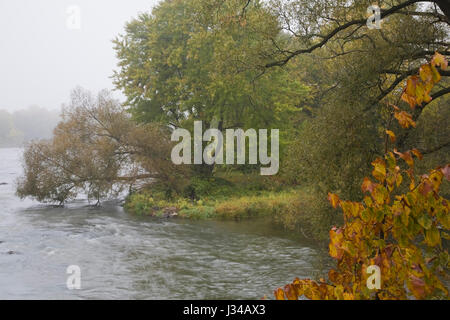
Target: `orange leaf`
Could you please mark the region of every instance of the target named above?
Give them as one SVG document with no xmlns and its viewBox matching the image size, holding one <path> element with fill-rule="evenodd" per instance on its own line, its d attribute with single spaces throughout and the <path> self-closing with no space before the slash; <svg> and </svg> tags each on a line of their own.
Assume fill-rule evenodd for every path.
<svg viewBox="0 0 450 320">
<path fill-rule="evenodd" d="M 277 301 L 278 300 L 285 300 L 285 297 L 283 289 L 279 288 L 278 289 L 274 291 L 274 295 Z"/>
<path fill-rule="evenodd" d="M 411 150 L 411 151 L 415 156 L 421 160 L 423 157 L 423 156 L 420 152 L 419 150 L 414 148 L 414 149 Z"/>
<path fill-rule="evenodd" d="M 407 79 L 407 84 L 405 90 L 406 94 L 407 94 L 410 96 L 415 96 L 416 92 L 416 85 L 418 84 L 419 78 L 416 76 L 412 76 Z"/>
<path fill-rule="evenodd" d="M 404 160 L 408 165 L 408 166 L 413 167 L 414 163 L 414 161 L 411 155 L 410 151 L 408 151 L 404 153 L 399 152 L 395 149 L 394 148 L 394 153 L 400 156 L 400 158 Z"/>
<path fill-rule="evenodd" d="M 415 97 L 416 96 L 409 95 L 405 92 L 404 92 L 401 97 L 401 99 L 409 104 L 411 108 L 414 108 L 417 103 Z"/>
<path fill-rule="evenodd" d="M 298 300 L 298 296 L 297 296 L 295 288 L 290 284 L 284 286 L 284 292 L 288 300 Z"/>
<path fill-rule="evenodd" d="M 396 137 L 393 131 L 389 130 L 386 130 L 386 134 L 389 135 L 391 143 L 395 142 L 396 138 Z"/>
<path fill-rule="evenodd" d="M 339 281 L 339 277 L 340 277 L 339 273 L 335 270 L 334 269 L 330 269 L 328 273 L 328 277 L 331 282 L 336 283 Z"/>
<path fill-rule="evenodd" d="M 433 188 L 432 184 L 427 180 L 424 180 L 422 184 L 420 185 L 419 190 L 420 193 L 425 196 L 434 189 Z"/>
<path fill-rule="evenodd" d="M 367 192 L 367 191 L 371 193 L 373 190 L 375 186 L 375 184 L 373 184 L 369 178 L 365 177 L 363 182 L 361 188 L 363 192 Z"/>
<path fill-rule="evenodd" d="M 399 111 L 401 112 L 394 112 L 394 116 L 398 121 L 400 125 L 404 128 L 408 128 L 411 126 L 415 127 L 416 125 L 416 124 L 412 119 L 412 115 L 404 111 Z"/>
</svg>

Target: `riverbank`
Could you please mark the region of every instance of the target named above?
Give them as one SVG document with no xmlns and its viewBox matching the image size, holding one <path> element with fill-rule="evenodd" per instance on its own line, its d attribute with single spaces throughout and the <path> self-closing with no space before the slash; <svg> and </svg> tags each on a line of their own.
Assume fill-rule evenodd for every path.
<svg viewBox="0 0 450 320">
<path fill-rule="evenodd" d="M 211 219 L 232 220 L 240 220 L 264 217 L 269 218 L 276 224 L 288 230 L 301 232 L 305 236 L 316 239 L 326 239 L 329 228 L 329 223 L 323 220 L 323 215 L 317 215 L 318 207 L 323 204 L 317 202 L 310 189 L 286 186 L 281 182 L 274 179 L 257 175 L 236 174 L 228 175 L 223 174 L 213 178 L 193 180 L 186 193 L 179 195 L 169 194 L 157 186 L 129 195 L 124 206 L 126 211 L 138 215 L 166 218 L 175 218 L 199 220 Z"/>
</svg>

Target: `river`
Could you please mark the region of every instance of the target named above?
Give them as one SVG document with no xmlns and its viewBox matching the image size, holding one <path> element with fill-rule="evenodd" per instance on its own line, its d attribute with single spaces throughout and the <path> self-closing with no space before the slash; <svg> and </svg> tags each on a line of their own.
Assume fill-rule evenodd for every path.
<svg viewBox="0 0 450 320">
<path fill-rule="evenodd" d="M 31 200 L 20 200 L 15 195 L 15 181 L 22 172 L 20 161 L 22 149 L 0 149 L 0 299 L 259 299 L 265 296 L 272 298 L 272 290 L 291 281 L 296 277 L 311 277 L 324 272 L 329 261 L 325 250 L 297 234 L 284 232 L 266 221 L 261 220 L 244 222 L 171 220 L 129 215 L 114 201 L 105 202 L 101 207 L 90 206 L 85 199 L 77 199 L 63 208 L 40 204 Z M 70 290 L 65 283 L 69 276 L 66 272 L 69 265 L 79 266 L 81 273 L 81 288 Z"/>
</svg>

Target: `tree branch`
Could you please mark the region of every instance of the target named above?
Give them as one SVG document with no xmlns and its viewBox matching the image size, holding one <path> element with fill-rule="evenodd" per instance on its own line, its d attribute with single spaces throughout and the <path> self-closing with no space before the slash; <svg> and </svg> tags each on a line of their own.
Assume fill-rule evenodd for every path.
<svg viewBox="0 0 450 320">
<path fill-rule="evenodd" d="M 413 121 L 417 121 L 421 114 L 424 108 L 430 103 L 434 101 L 440 97 L 450 93 L 450 87 L 448 87 L 438 91 L 431 95 L 432 100 L 429 102 L 423 104 L 419 107 L 416 107 L 414 112 L 412 116 Z M 397 146 L 401 149 L 403 148 L 406 142 L 406 140 L 412 130 L 407 130 L 404 135 L 401 136 L 397 141 Z"/>
<path fill-rule="evenodd" d="M 406 74 L 411 75 L 416 74 L 420 71 L 419 70 L 418 68 L 407 71 L 394 70 L 388 69 L 390 70 L 382 70 L 383 73 L 391 74 L 395 74 L 399 75 Z M 450 70 L 441 70 L 440 68 L 439 73 L 442 76 L 449 77 L 450 75 Z"/>
<path fill-rule="evenodd" d="M 352 26 L 361 26 L 366 24 L 367 18 L 362 19 L 353 20 L 335 28 L 329 33 L 327 35 L 321 36 L 322 40 L 314 45 L 310 46 L 309 48 L 296 50 L 297 51 L 292 52 L 283 59 L 269 63 L 268 63 L 263 67 L 268 68 L 277 66 L 281 67 L 288 63 L 291 59 L 298 55 L 306 53 L 310 53 L 319 48 L 323 46 L 337 34 L 342 31 L 347 29 Z M 382 19 L 396 13 L 400 10 L 418 2 L 436 2 L 432 0 L 409 0 L 396 6 L 394 6 L 387 10 L 383 10 L 380 14 L 380 18 Z"/>
</svg>

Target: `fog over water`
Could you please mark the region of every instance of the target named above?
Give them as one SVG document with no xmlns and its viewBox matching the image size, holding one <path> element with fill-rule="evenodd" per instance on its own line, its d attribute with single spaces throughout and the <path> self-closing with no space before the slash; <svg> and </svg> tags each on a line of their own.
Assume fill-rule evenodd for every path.
<svg viewBox="0 0 450 320">
<path fill-rule="evenodd" d="M 142 12 L 150 11 L 156 0 L 97 0 L 93 1 L 83 0 L 16 0 L 16 1 L 0 1 L 0 36 L 2 43 L 0 54 L 0 109 L 15 111 L 34 105 L 50 109 L 56 109 L 69 99 L 70 91 L 79 85 L 95 92 L 104 88 L 113 89 L 111 76 L 116 65 L 115 54 L 111 40 L 124 30 L 125 23 Z M 76 28 L 73 18 L 75 13 L 74 7 L 79 9 L 80 29 Z M 117 91 L 116 97 L 122 97 Z"/>
</svg>

